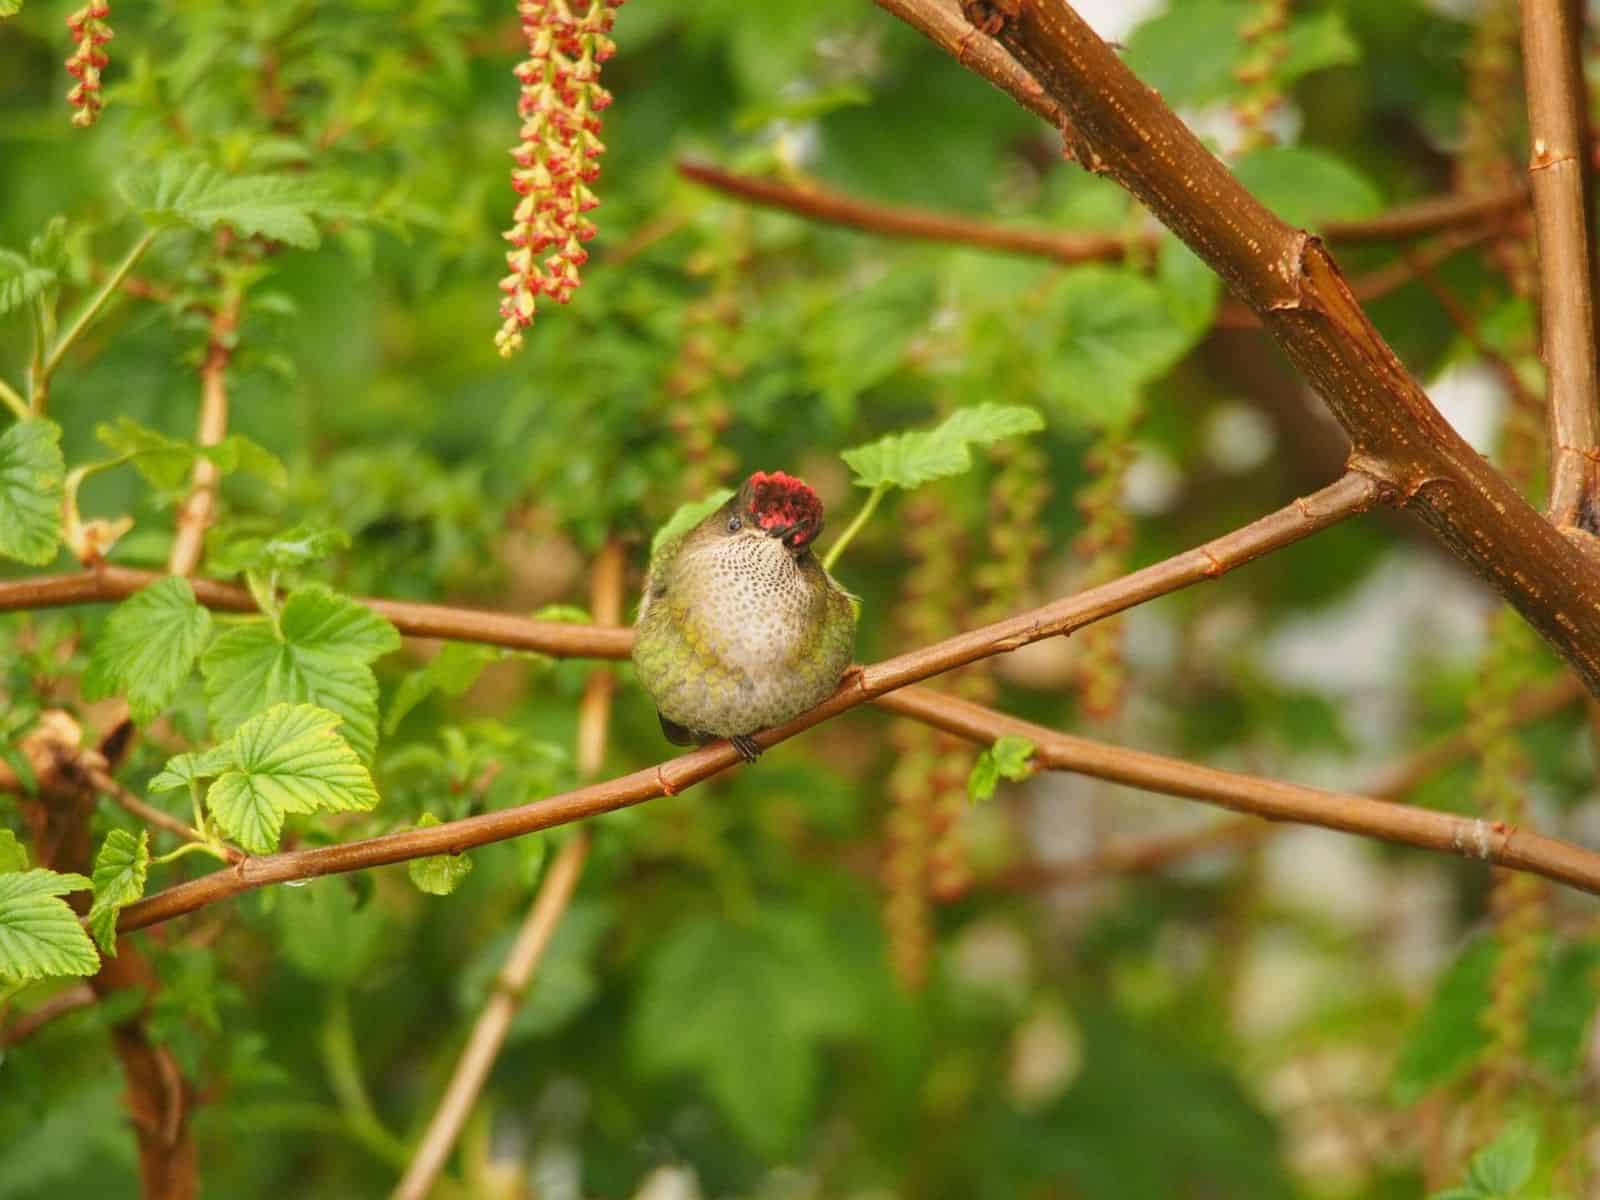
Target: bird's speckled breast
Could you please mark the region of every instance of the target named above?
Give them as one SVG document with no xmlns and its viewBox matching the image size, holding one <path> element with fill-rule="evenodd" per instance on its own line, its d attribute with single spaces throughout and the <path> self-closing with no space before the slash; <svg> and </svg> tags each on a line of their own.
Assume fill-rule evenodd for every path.
<svg viewBox="0 0 1600 1200">
<path fill-rule="evenodd" d="M 809 554 L 798 561 L 777 539 L 763 537 L 727 537 L 684 547 L 664 568 L 664 579 L 651 580 L 657 594 L 647 595 L 633 655 L 640 679 L 665 717 L 698 732 L 722 736 L 747 733 L 788 720 L 828 696 L 850 662 L 854 638 L 854 615 L 849 600 Z"/>
</svg>

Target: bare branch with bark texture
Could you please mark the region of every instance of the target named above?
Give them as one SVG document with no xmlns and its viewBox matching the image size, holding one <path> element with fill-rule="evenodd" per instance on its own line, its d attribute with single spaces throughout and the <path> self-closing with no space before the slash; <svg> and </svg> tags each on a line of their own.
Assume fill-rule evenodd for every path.
<svg viewBox="0 0 1600 1200">
<path fill-rule="evenodd" d="M 1549 506 L 1552 520 L 1600 533 L 1600 430 L 1600 379 L 1597 375 L 1592 253 L 1583 149 L 1588 145 L 1586 114 L 1588 96 L 1580 59 L 1581 32 L 1576 7 L 1565 0 L 1522 0 L 1522 38 L 1531 148 L 1529 171 L 1538 243 L 1540 323 L 1543 355 L 1547 367 L 1552 465 Z"/>
</svg>

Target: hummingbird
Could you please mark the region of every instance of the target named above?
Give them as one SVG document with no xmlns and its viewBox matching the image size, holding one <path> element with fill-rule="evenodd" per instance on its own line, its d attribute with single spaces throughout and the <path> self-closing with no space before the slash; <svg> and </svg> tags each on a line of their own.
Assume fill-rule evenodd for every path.
<svg viewBox="0 0 1600 1200">
<path fill-rule="evenodd" d="M 856 622 L 853 598 L 833 580 L 811 550 L 823 524 L 823 507 L 815 492 L 801 480 L 780 471 L 753 473 L 727 502 L 687 532 L 664 543 L 649 565 L 632 654 L 639 680 L 655 702 L 664 735 L 680 746 L 727 737 L 746 761 L 754 761 L 761 747 L 748 735 L 801 714 L 831 694 L 851 662 Z"/>
</svg>

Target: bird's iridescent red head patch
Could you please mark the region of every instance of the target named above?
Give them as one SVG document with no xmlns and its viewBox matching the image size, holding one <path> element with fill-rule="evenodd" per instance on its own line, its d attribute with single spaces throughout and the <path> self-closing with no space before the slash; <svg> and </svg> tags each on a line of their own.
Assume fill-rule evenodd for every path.
<svg viewBox="0 0 1600 1200">
<path fill-rule="evenodd" d="M 815 492 L 801 480 L 781 471 L 770 473 L 757 471 L 747 479 L 740 491 L 740 506 L 750 519 L 765 532 L 780 537 L 790 546 L 797 549 L 809 545 L 821 531 L 823 522 L 823 507 Z"/>
</svg>

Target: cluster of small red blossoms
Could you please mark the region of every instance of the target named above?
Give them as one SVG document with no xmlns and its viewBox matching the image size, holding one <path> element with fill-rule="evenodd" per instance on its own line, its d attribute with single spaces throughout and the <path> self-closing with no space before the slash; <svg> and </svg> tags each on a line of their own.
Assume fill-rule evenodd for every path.
<svg viewBox="0 0 1600 1200">
<path fill-rule="evenodd" d="M 66 22 L 77 47 L 65 64 L 68 71 L 78 82 L 68 93 L 69 102 L 76 111 L 71 119 L 74 125 L 85 127 L 95 122 L 103 105 L 100 88 L 100 73 L 109 60 L 102 47 L 114 36 L 108 22 L 110 13 L 109 4 L 101 0 L 92 1 L 71 15 Z"/>
<path fill-rule="evenodd" d="M 532 323 L 538 293 L 565 304 L 579 283 L 579 269 L 588 257 L 583 244 L 594 236 L 596 226 L 583 215 L 599 203 L 588 186 L 599 174 L 598 159 L 605 149 L 598 136 L 601 126 L 599 115 L 613 97 L 599 85 L 599 65 L 614 54 L 615 47 L 608 35 L 621 0 L 589 0 L 578 17 L 570 0 L 521 0 L 518 9 L 529 55 L 514 71 L 521 85 L 518 109 L 521 120 L 520 143 L 513 150 L 512 184 L 520 199 L 514 214 L 514 226 L 503 235 L 514 247 L 506 256 L 511 273 L 500 281 L 502 326 L 495 339 L 501 355 L 508 356 L 522 345 L 522 330 Z"/>
</svg>

